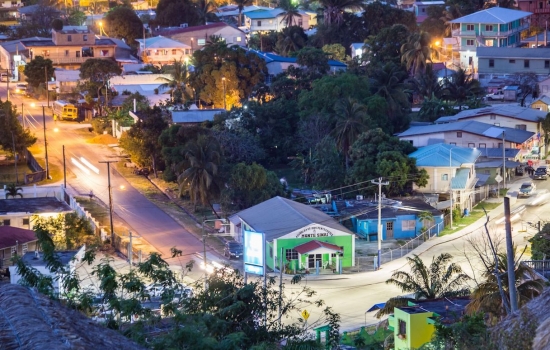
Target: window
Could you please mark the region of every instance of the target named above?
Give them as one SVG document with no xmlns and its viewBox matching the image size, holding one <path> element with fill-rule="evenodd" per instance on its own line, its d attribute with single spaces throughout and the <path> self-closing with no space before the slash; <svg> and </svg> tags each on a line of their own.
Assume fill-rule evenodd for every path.
<svg viewBox="0 0 550 350">
<path fill-rule="evenodd" d="M 473 57 L 469 57 L 469 61 L 468 65 L 473 66 Z"/>
<path fill-rule="evenodd" d="M 151 51 L 149 50 L 147 50 L 145 51 L 147 56 L 150 56 L 151 55 Z"/>
<path fill-rule="evenodd" d="M 273 247 L 270 246 L 269 249 L 269 254 L 270 258 L 273 258 Z"/>
<path fill-rule="evenodd" d="M 549 60 L 545 60 L 544 63 L 544 67 L 546 68 L 550 68 L 550 62 Z"/>
<path fill-rule="evenodd" d="M 511 59 L 509 61 L 510 64 L 515 64 L 516 63 L 515 60 Z"/>
<path fill-rule="evenodd" d="M 286 252 L 286 259 L 289 260 L 297 260 L 298 258 L 298 252 L 293 249 L 287 249 Z"/>
<path fill-rule="evenodd" d="M 422 12 L 425 12 L 425 8 L 422 8 Z"/>
<path fill-rule="evenodd" d="M 155 52 L 155 55 L 159 55 L 159 51 L 157 50 L 153 51 Z"/>
<path fill-rule="evenodd" d="M 494 67 L 494 59 L 489 59 L 489 67 Z"/>
<path fill-rule="evenodd" d="M 241 42 L 242 41 L 242 37 L 238 36 L 237 38 L 236 36 L 236 42 Z"/>
<path fill-rule="evenodd" d="M 493 31 L 493 25 L 485 25 L 485 31 Z"/>
<path fill-rule="evenodd" d="M 177 50 L 176 49 L 172 49 L 171 52 L 172 55 L 176 55 Z"/>
<path fill-rule="evenodd" d="M 525 132 L 526 128 L 526 124 L 518 124 L 520 125 L 515 125 L 515 129 L 522 130 L 524 130 Z"/>
<path fill-rule="evenodd" d="M 480 143 L 479 146 L 479 148 L 486 148 L 486 143 Z"/>
<path fill-rule="evenodd" d="M 49 50 L 43 50 L 42 52 L 42 56 L 45 57 L 49 57 L 50 55 Z"/>
<path fill-rule="evenodd" d="M 451 142 L 448 144 L 456 146 L 456 142 Z"/>
<path fill-rule="evenodd" d="M 530 63 L 529 60 L 524 60 L 524 68 L 528 68 L 530 67 Z"/>
<path fill-rule="evenodd" d="M 28 226 L 30 223 L 30 219 L 28 218 L 24 218 L 22 221 L 23 225 Z"/>
<path fill-rule="evenodd" d="M 68 35 L 67 38 L 67 40 L 68 42 L 72 42 L 72 35 Z"/>
<path fill-rule="evenodd" d="M 270 20 L 269 23 L 272 24 L 273 22 L 273 20 Z"/>
<path fill-rule="evenodd" d="M 503 143 L 498 143 L 498 148 L 502 148 L 503 147 Z"/>
<path fill-rule="evenodd" d="M 298 19 L 298 26 L 302 27 L 303 25 L 303 21 L 300 17 L 300 19 Z"/>
<path fill-rule="evenodd" d="M 260 27 L 261 27 L 261 21 L 257 21 L 257 26 Z"/>
<path fill-rule="evenodd" d="M 9 219 L 4 219 L 3 221 L 3 225 L 6 226 L 10 226 L 11 224 L 11 220 Z"/>
<path fill-rule="evenodd" d="M 474 44 L 474 39 L 467 39 L 466 41 L 466 45 L 469 46 L 473 46 Z"/>
<path fill-rule="evenodd" d="M 22 255 L 26 254 L 26 253 L 28 250 L 28 243 L 24 243 L 23 245 L 22 243 Z"/>
<path fill-rule="evenodd" d="M 100 50 L 100 56 L 103 57 L 108 57 L 109 55 L 109 50 L 107 49 L 103 49 L 105 50 Z"/>
<path fill-rule="evenodd" d="M 441 179 L 443 181 L 448 181 L 448 174 L 442 174 Z"/>
<path fill-rule="evenodd" d="M 407 326 L 406 322 L 400 319 L 398 321 L 398 327 L 399 331 L 398 334 L 401 335 L 405 336 L 407 332 Z"/>
<path fill-rule="evenodd" d="M 80 51 L 76 51 L 76 56 L 77 58 L 81 57 L 81 52 Z"/>
<path fill-rule="evenodd" d="M 494 123 L 495 126 L 500 126 L 500 123 Z"/>
<path fill-rule="evenodd" d="M 83 35 L 83 41 L 87 41 L 88 39 L 88 35 Z"/>
<path fill-rule="evenodd" d="M 190 50 L 189 49 L 185 49 L 185 55 L 190 55 Z"/>
<path fill-rule="evenodd" d="M 471 148 L 475 148 L 475 143 L 468 143 L 468 147 Z"/>
<path fill-rule="evenodd" d="M 15 257 L 14 256 L 16 253 L 16 247 L 11 247 L 11 257 Z"/>
<path fill-rule="evenodd" d="M 204 46 L 205 44 L 205 39 L 199 39 L 198 38 L 197 43 L 199 46 Z"/>
<path fill-rule="evenodd" d="M 472 24 L 467 24 L 466 26 L 466 30 L 469 31 L 474 31 L 474 25 Z"/>
<path fill-rule="evenodd" d="M 65 50 L 65 56 L 68 57 L 69 55 L 69 50 Z"/>
<path fill-rule="evenodd" d="M 490 118 L 492 120 L 496 120 L 496 115 L 491 115 Z"/>
<path fill-rule="evenodd" d="M 403 220 L 402 223 L 402 231 L 413 231 L 415 230 L 416 222 L 415 220 Z"/>
<path fill-rule="evenodd" d="M 462 132 L 457 132 L 457 138 L 462 138 Z"/>
</svg>

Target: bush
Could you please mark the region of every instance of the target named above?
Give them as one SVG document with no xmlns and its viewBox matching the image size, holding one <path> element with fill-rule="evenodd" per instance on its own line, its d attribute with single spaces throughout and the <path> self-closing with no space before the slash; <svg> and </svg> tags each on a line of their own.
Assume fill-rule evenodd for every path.
<svg viewBox="0 0 550 350">
<path fill-rule="evenodd" d="M 168 182 L 172 182 L 177 180 L 177 176 L 173 170 L 172 171 L 171 167 L 167 167 L 164 171 L 162 175 L 163 180 L 167 181 Z"/>
<path fill-rule="evenodd" d="M 112 133 L 112 126 L 110 121 L 106 118 L 94 118 L 91 123 L 92 125 L 93 131 L 99 134 L 103 134 L 105 130 L 108 133 Z"/>
</svg>

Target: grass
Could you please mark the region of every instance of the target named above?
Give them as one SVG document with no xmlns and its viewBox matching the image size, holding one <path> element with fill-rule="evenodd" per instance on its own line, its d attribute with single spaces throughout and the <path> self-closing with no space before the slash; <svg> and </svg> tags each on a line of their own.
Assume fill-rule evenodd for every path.
<svg viewBox="0 0 550 350">
<path fill-rule="evenodd" d="M 363 348 L 370 345 L 378 345 L 383 343 L 387 336 L 394 332 L 385 328 L 377 328 L 376 324 L 372 326 L 362 327 L 359 331 L 345 332 L 344 333 L 341 339 L 341 344 L 355 346 L 357 338 L 362 338 L 362 341 L 358 341 L 363 345 L 357 347 L 359 348 Z"/>
<path fill-rule="evenodd" d="M 453 228 L 447 227 L 440 232 L 440 236 L 452 234 L 474 223 L 481 218 L 485 216 L 483 208 L 488 212 L 498 207 L 501 203 L 497 203 L 479 202 L 473 209 L 469 214 L 469 216 L 464 216 L 460 218 L 453 220 Z"/>
<path fill-rule="evenodd" d="M 100 225 L 105 227 L 107 231 L 111 232 L 110 231 L 110 223 L 109 210 L 107 205 L 106 207 L 103 203 L 96 199 L 91 200 L 87 197 L 75 197 L 76 201 L 87 211 L 88 211 L 93 218 L 98 221 Z M 114 231 L 119 233 L 128 231 L 127 225 L 117 216 L 113 214 L 113 223 Z"/>
<path fill-rule="evenodd" d="M 15 168 L 15 163 L 12 161 L 2 161 L 0 164 L 0 186 L 16 183 Z M 32 171 L 25 162 L 19 161 L 17 167 L 17 179 L 18 179 L 17 183 L 21 184 L 24 183 L 24 174 L 32 173 Z"/>
</svg>

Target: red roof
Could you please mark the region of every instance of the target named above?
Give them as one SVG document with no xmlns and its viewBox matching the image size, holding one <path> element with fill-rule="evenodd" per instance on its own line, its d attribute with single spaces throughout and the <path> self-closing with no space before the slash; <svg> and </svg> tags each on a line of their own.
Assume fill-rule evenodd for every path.
<svg viewBox="0 0 550 350">
<path fill-rule="evenodd" d="M 319 248 L 324 248 L 335 251 L 341 252 L 342 248 L 336 245 L 325 242 L 314 240 L 313 240 L 306 243 L 300 245 L 294 248 L 294 250 L 298 252 L 300 254 L 304 254 L 312 251 Z"/>
<path fill-rule="evenodd" d="M 156 32 L 156 34 L 165 35 L 171 35 L 185 33 L 205 30 L 209 29 L 214 28 L 229 26 L 229 25 L 223 22 L 215 22 L 217 23 L 206 24 L 208 25 L 194 26 L 182 28 L 172 28 L 160 29 L 160 30 Z"/>
<path fill-rule="evenodd" d="M 25 229 L 9 226 L 0 226 L 0 249 L 16 246 L 16 240 L 17 244 L 21 244 L 30 242 L 37 241 L 37 238 L 35 232 L 31 230 Z"/>
</svg>

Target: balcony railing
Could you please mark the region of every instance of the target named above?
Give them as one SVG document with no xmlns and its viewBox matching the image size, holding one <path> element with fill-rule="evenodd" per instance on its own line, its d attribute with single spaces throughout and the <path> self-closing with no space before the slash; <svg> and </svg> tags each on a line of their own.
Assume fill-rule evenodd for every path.
<svg viewBox="0 0 550 350">
<path fill-rule="evenodd" d="M 80 63 L 80 64 L 91 58 L 93 58 L 112 59 L 114 57 L 104 57 L 106 56 L 98 57 L 69 57 L 61 56 L 53 57 L 55 56 L 50 56 L 46 58 L 48 58 L 52 61 L 54 65 L 57 64 L 63 64 Z"/>
<path fill-rule="evenodd" d="M 498 37 L 507 36 L 514 33 L 528 29 L 528 24 L 526 23 L 518 27 L 510 30 L 504 31 L 490 31 L 480 30 L 479 34 L 472 30 L 466 30 L 456 29 L 452 30 L 452 36 L 473 36 L 494 37 Z M 550 10 L 547 12 L 550 13 Z"/>
</svg>

